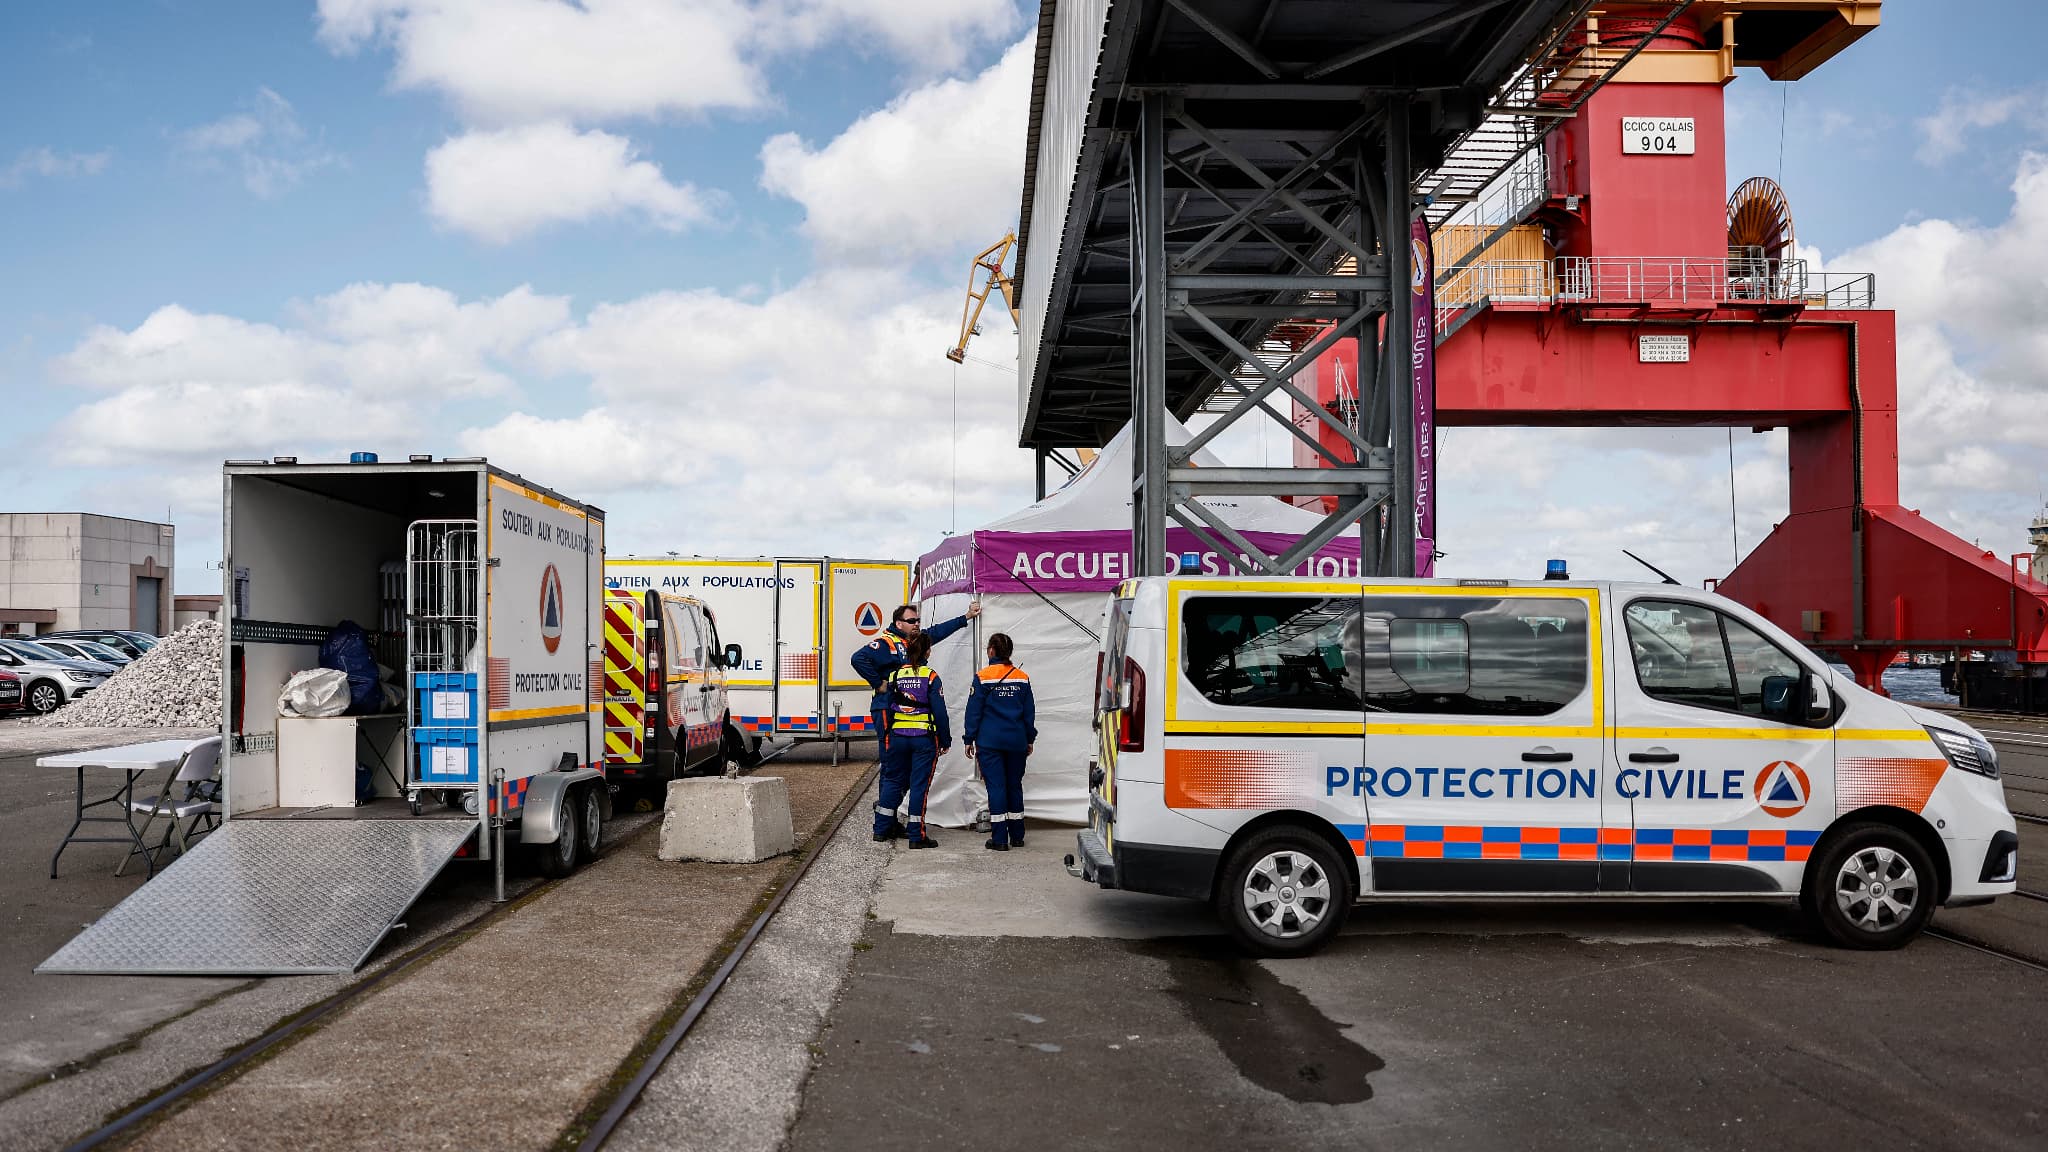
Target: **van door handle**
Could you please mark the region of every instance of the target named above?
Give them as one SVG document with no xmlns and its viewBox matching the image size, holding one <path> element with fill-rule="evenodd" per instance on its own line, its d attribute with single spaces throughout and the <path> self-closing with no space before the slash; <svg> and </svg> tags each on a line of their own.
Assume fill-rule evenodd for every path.
<svg viewBox="0 0 2048 1152">
<path fill-rule="evenodd" d="M 1521 759 L 1526 762 L 1551 763 L 1570 762 L 1573 758 L 1573 753 L 1539 748 L 1540 749 L 1525 752 L 1521 754 Z"/>
<path fill-rule="evenodd" d="M 1635 763 L 1641 763 L 1664 764 L 1677 762 L 1680 758 L 1678 754 L 1664 750 L 1655 750 L 1647 752 L 1640 752 L 1630 753 L 1628 757 L 1629 761 Z"/>
</svg>

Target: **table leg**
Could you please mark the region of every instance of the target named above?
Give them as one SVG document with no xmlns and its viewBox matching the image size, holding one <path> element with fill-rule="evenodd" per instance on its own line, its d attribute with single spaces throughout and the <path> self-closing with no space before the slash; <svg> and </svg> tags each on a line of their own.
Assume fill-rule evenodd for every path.
<svg viewBox="0 0 2048 1152">
<path fill-rule="evenodd" d="M 51 879 L 58 878 L 58 862 L 62 852 L 72 842 L 72 838 L 84 822 L 85 803 L 83 797 L 84 775 L 84 765 L 79 765 L 76 770 L 75 805 L 75 814 L 74 823 L 64 836 L 52 858 L 50 874 Z"/>
</svg>

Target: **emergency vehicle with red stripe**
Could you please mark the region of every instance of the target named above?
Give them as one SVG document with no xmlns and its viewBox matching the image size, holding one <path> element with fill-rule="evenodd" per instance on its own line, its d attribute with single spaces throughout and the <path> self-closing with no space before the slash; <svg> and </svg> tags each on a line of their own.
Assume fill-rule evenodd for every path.
<svg viewBox="0 0 2048 1152">
<path fill-rule="evenodd" d="M 651 790 L 689 772 L 722 770 L 728 758 L 749 766 L 759 761 L 759 738 L 743 732 L 734 724 L 726 695 L 726 669 L 737 660 L 736 648 L 721 644 L 716 619 L 707 605 L 690 597 L 606 589 L 603 606 L 603 659 L 604 763 L 607 780 L 618 787 Z"/>
<path fill-rule="evenodd" d="M 1101 886 L 1208 900 L 1245 948 L 1264 955 L 1304 955 L 1330 940 L 1357 901 L 1454 899 L 1682 899 L 1794 901 L 1839 945 L 1896 948 L 1916 936 L 1936 907 L 1983 903 L 2015 889 L 2018 844 L 1992 745 L 1962 720 L 1869 692 L 1755 612 L 1718 595 L 1672 585 L 1474 580 L 1325 581 L 1290 578 L 1159 577 L 1125 581 L 1110 598 L 1095 701 L 1098 756 L 1090 767 L 1091 815 L 1068 870 Z"/>
</svg>

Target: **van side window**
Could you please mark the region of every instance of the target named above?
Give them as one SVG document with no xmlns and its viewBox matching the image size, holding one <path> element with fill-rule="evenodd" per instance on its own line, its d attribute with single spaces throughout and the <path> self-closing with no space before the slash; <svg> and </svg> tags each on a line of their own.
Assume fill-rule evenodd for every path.
<svg viewBox="0 0 2048 1152">
<path fill-rule="evenodd" d="M 671 674 L 687 670 L 694 670 L 700 665 L 701 643 L 692 614 L 687 607 L 676 604 L 664 605 L 667 628 L 668 667 Z"/>
<path fill-rule="evenodd" d="M 1748 715 L 1765 716 L 1763 682 L 1768 677 L 1787 677 L 1797 680 L 1805 670 L 1801 664 L 1781 648 L 1741 621 L 1724 614 L 1722 620 L 1733 667 L 1740 710 Z"/>
<path fill-rule="evenodd" d="M 1728 711 L 1739 711 L 1727 648 L 1720 627 L 1721 613 L 1696 604 L 1644 600 L 1630 603 L 1624 616 L 1639 685 L 1647 696 L 1677 704 Z"/>
<path fill-rule="evenodd" d="M 1355 711 L 1359 709 L 1358 599 L 1350 597 L 1260 596 L 1201 596 L 1189 598 L 1183 610 L 1183 668 L 1190 682 L 1210 701 L 1226 706 Z"/>
<path fill-rule="evenodd" d="M 1555 713 L 1585 692 L 1590 676 L 1589 614 L 1583 600 L 1547 598 L 1375 597 L 1364 600 L 1360 644 L 1362 698 L 1367 710 L 1383 712 L 1536 717 Z"/>
</svg>

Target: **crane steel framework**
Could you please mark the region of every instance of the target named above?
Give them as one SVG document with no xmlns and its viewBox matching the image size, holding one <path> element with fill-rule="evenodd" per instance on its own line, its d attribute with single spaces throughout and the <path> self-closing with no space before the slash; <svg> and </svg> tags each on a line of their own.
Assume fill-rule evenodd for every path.
<svg viewBox="0 0 2048 1152">
<path fill-rule="evenodd" d="M 1283 573 L 1365 518 L 1361 552 L 1368 572 L 1407 576 L 1414 572 L 1415 375 L 1411 370 L 1411 222 L 1436 222 L 1535 146 L 1551 123 L 1571 115 L 1628 56 L 1588 62 L 1570 38 L 1595 0 L 1368 0 L 1340 6 L 1306 0 L 1047 0 L 1042 5 L 1020 229 L 1020 443 L 1037 449 L 1103 444 L 1127 416 L 1133 426 L 1133 573 L 1163 573 L 1169 521 L 1250 572 Z M 1197 498 L 1234 495 L 1329 496 L 1332 508 L 1316 529 L 1278 555 L 1255 547 Z M 1326 467 L 1193 467 L 1193 454 L 1254 414 L 1277 421 Z M 1339 341 L 1358 341 L 1360 403 L 1349 413 L 1319 405 L 1292 378 Z M 1182 445 L 1169 442 L 1169 426 L 1202 411 L 1217 419 Z M 1297 428 L 1290 411 L 1298 402 L 1322 427 Z M 1688 0 L 1668 0 L 1668 21 Z"/>
</svg>

